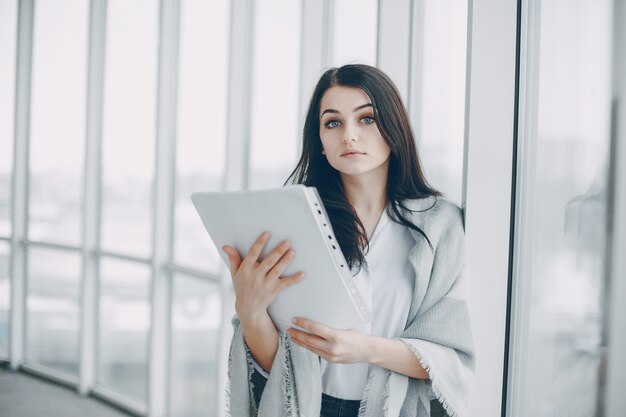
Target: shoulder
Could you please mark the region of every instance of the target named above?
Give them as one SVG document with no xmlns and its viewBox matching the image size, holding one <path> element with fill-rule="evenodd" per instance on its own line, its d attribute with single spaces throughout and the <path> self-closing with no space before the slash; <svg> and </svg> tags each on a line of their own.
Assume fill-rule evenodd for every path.
<svg viewBox="0 0 626 417">
<path fill-rule="evenodd" d="M 403 215 L 415 225 L 424 231 L 433 245 L 436 246 L 440 240 L 452 237 L 451 235 L 459 237 L 464 234 L 464 219 L 463 210 L 454 202 L 444 197 L 439 196 L 437 197 L 434 196 L 420 199 L 408 199 L 401 202 Z"/>
</svg>

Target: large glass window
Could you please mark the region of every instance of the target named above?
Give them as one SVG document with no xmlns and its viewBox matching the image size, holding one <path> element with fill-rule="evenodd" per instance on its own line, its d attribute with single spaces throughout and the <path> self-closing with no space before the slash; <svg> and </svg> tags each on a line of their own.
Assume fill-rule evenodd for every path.
<svg viewBox="0 0 626 417">
<path fill-rule="evenodd" d="M 601 335 L 606 234 L 611 102 L 612 4 L 609 0 L 590 1 L 530 1 L 529 25 L 524 39 L 528 39 L 528 83 L 523 101 L 526 111 L 521 168 L 520 230 L 515 233 L 520 236 L 519 267 L 513 303 L 515 310 L 512 346 L 514 350 L 509 376 L 511 382 L 512 416 L 596 416 L 601 370 Z"/>
<path fill-rule="evenodd" d="M 151 319 L 150 314 L 150 269 L 146 265 L 131 263 L 119 260 L 104 258 L 101 262 L 99 314 L 98 383 L 142 403 L 147 402 L 148 352 L 148 338 Z"/>
<path fill-rule="evenodd" d="M 177 137 L 176 186 L 174 241 L 174 262 L 203 270 L 217 271 L 220 259 L 189 197 L 191 192 L 221 190 L 225 166 L 226 124 L 226 99 L 230 5 L 229 0 L 207 2 L 203 0 L 184 0 L 181 4 L 181 23 Z"/>
<path fill-rule="evenodd" d="M 250 169 L 249 188 L 272 188 L 281 186 L 295 166 L 301 137 L 301 123 L 298 119 L 301 2 L 288 0 L 259 0 L 256 5 L 256 18 L 255 22 L 252 105 L 252 116 L 250 134 Z"/>
<path fill-rule="evenodd" d="M 88 1 L 84 0 L 44 0 L 35 2 L 33 45 L 30 142 L 29 239 L 36 241 L 54 241 L 78 246 L 80 241 L 82 170 L 84 149 L 87 46 Z"/>
<path fill-rule="evenodd" d="M 378 0 L 340 0 L 334 1 L 332 37 L 332 66 L 338 66 L 351 63 L 358 63 L 376 65 L 377 55 L 378 11 Z"/>
<path fill-rule="evenodd" d="M 11 289 L 11 281 L 9 275 L 10 270 L 9 266 L 11 250 L 9 242 L 0 241 L 0 357 L 8 358 L 9 352 L 9 339 L 10 341 L 9 328 L 10 299 Z"/>
<path fill-rule="evenodd" d="M 219 285 L 199 278 L 190 277 L 180 274 L 175 274 L 173 287 L 171 347 L 171 384 L 170 415 L 174 417 L 181 416 L 191 417 L 196 416 L 217 416 L 219 403 L 217 393 L 219 348 L 220 344 L 219 333 L 221 322 L 222 304 Z"/>
<path fill-rule="evenodd" d="M 28 361 L 39 364 L 73 375 L 78 375 L 79 324 L 81 260 L 79 254 L 29 247 L 28 252 L 27 327 L 27 342 L 26 357 Z"/>
<path fill-rule="evenodd" d="M 409 105 L 412 121 L 422 163 L 429 183 L 460 206 L 462 200 L 465 104 L 466 78 L 467 0 L 420 0 L 414 2 L 413 38 L 418 45 L 412 49 L 414 66 L 411 74 L 412 94 Z"/>
<path fill-rule="evenodd" d="M 103 128 L 103 152 L 102 249 L 147 257 L 151 255 L 152 197 L 152 186 L 155 160 L 154 156 L 157 71 L 157 54 L 159 2 L 154 0 L 142 0 L 132 1 L 112 0 L 107 2 L 107 28 L 105 66 Z"/>
<path fill-rule="evenodd" d="M 11 216 L 11 184 L 13 161 L 14 120 L 15 84 L 15 70 L 17 15 L 17 0 L 0 2 L 0 69 L 0 116 L 0 236 L 8 237 L 12 233 Z"/>
</svg>

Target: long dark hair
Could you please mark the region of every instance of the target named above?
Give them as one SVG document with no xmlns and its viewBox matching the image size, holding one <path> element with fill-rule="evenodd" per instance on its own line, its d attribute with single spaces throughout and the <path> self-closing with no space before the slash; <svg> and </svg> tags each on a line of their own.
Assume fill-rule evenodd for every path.
<svg viewBox="0 0 626 417">
<path fill-rule="evenodd" d="M 352 64 L 327 70 L 321 77 L 312 95 L 303 130 L 303 141 L 302 152 L 298 163 L 284 184 L 302 184 L 316 187 L 321 197 L 331 222 L 335 236 L 350 267 L 362 267 L 365 263 L 364 250 L 369 244 L 365 230 L 354 208 L 346 198 L 340 173 L 332 167 L 322 153 L 322 145 L 319 133 L 320 127 L 320 106 L 322 97 L 326 90 L 334 86 L 356 87 L 365 92 L 372 102 L 376 124 L 382 136 L 391 150 L 386 188 L 387 200 L 395 215 L 390 217 L 396 222 L 415 230 L 421 234 L 432 248 L 430 241 L 423 231 L 404 217 L 399 208 L 409 210 L 401 203 L 405 199 L 416 199 L 434 196 L 442 196 L 440 192 L 431 187 L 426 180 L 421 165 L 408 115 L 397 89 L 390 78 L 380 70 L 371 66 L 359 64 Z"/>
</svg>

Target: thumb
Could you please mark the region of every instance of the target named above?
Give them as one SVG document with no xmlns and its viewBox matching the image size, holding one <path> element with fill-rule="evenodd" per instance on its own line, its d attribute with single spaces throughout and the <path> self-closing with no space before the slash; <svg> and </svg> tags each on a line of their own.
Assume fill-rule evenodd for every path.
<svg viewBox="0 0 626 417">
<path fill-rule="evenodd" d="M 237 250 L 230 246 L 225 245 L 221 249 L 228 255 L 230 264 L 230 272 L 233 277 L 239 268 L 242 261 L 240 256 Z"/>
</svg>

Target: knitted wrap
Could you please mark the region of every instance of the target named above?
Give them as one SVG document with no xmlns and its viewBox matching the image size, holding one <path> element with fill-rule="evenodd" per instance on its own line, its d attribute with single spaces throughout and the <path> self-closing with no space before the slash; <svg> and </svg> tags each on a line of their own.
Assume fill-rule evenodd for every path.
<svg viewBox="0 0 626 417">
<path fill-rule="evenodd" d="M 426 233 L 433 249 L 419 232 L 409 229 L 416 243 L 409 253 L 409 260 L 415 272 L 414 292 L 405 330 L 397 338 L 406 344 L 429 374 L 430 380 L 420 380 L 379 367 L 372 367 L 360 406 L 359 417 L 430 417 L 430 387 L 450 417 L 466 417 L 474 368 L 474 356 L 468 308 L 464 290 L 464 230 L 462 213 L 458 206 L 443 197 L 430 197 L 425 199 L 407 200 L 402 203 L 410 211 L 403 211 L 404 216 Z M 291 342 L 285 333 L 279 333 L 279 346 L 258 409 L 253 399 L 251 378 L 254 368 L 250 351 L 246 345 L 237 315 L 232 320 L 234 331 L 229 354 L 227 394 L 226 399 L 227 415 L 231 417 L 320 417 L 322 384 L 320 360 L 317 355 Z"/>
</svg>

